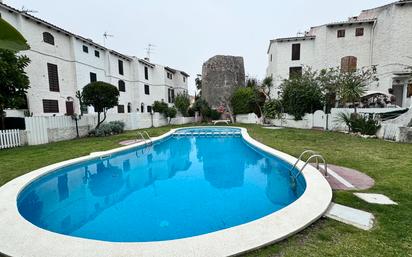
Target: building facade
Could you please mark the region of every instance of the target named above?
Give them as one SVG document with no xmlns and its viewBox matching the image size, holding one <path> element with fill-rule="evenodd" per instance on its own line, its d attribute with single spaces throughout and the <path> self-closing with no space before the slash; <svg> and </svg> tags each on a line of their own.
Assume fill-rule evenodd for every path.
<svg viewBox="0 0 412 257">
<path fill-rule="evenodd" d="M 396 104 L 403 107 L 409 107 L 412 103 L 412 89 L 411 72 L 406 69 L 412 66 L 412 1 L 404 0 L 372 9 L 362 11 L 359 16 L 352 17 L 343 22 L 337 22 L 311 28 L 304 36 L 274 39 L 270 41 L 268 52 L 268 59 L 267 76 L 273 76 L 275 87 L 274 98 L 278 95 L 281 82 L 295 73 L 299 74 L 305 66 L 310 67 L 315 70 L 338 67 L 344 70 L 376 66 L 379 81 L 370 84 L 369 90 L 393 94 L 396 98 Z"/>
<path fill-rule="evenodd" d="M 170 104 L 174 104 L 174 96 L 179 93 L 188 93 L 188 73 L 165 66 L 152 63 L 148 60 L 126 55 L 107 48 L 88 39 L 65 30 L 29 14 L 4 4 L 0 2 L 0 12 L 1 18 L 8 22 L 13 26 L 26 38 L 31 49 L 20 53 L 29 57 L 32 63 L 25 69 L 30 80 L 30 88 L 27 94 L 27 101 L 30 114 L 34 116 L 53 115 L 70 115 L 75 113 L 79 114 L 82 108 L 84 113 L 94 113 L 93 107 L 81 107 L 75 92 L 82 90 L 88 83 L 96 81 L 104 81 L 117 87 L 120 93 L 118 106 L 109 110 L 109 113 L 151 112 L 151 107 L 154 101 L 164 101 Z"/>
</svg>

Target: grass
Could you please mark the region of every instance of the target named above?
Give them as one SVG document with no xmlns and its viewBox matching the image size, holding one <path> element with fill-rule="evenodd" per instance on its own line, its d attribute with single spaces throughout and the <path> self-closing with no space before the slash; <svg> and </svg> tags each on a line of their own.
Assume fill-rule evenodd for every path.
<svg viewBox="0 0 412 257">
<path fill-rule="evenodd" d="M 293 155 L 297 156 L 305 149 L 313 149 L 323 154 L 329 163 L 350 167 L 364 172 L 375 179 L 376 185 L 366 192 L 383 193 L 400 204 L 396 206 L 382 206 L 369 204 L 357 198 L 350 192 L 334 191 L 334 201 L 349 206 L 371 212 L 375 215 L 377 222 L 374 228 L 370 231 L 363 231 L 350 226 L 327 219 L 321 219 L 300 233 L 274 245 L 246 254 L 245 256 L 379 256 L 412 256 L 412 145 L 389 142 L 371 139 L 364 139 L 340 133 L 290 129 L 278 130 L 269 130 L 253 125 L 241 125 L 247 128 L 251 136 L 267 145 Z M 89 154 L 91 152 L 111 149 L 117 147 L 120 141 L 135 138 L 136 132 L 129 132 L 124 134 L 105 138 L 86 138 L 37 146 L 30 146 L 0 151 L 0 185 L 32 170 L 57 162 Z M 168 127 L 149 129 L 151 135 L 156 136 L 166 132 L 173 127 Z"/>
</svg>

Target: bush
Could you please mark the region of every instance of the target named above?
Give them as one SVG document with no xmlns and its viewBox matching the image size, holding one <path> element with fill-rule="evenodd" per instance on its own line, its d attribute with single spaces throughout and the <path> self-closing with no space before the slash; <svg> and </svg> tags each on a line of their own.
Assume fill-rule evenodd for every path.
<svg viewBox="0 0 412 257">
<path fill-rule="evenodd" d="M 178 94 L 175 99 L 175 106 L 184 117 L 187 117 L 188 115 L 188 111 L 190 104 L 190 99 L 188 95 L 186 94 Z"/>
<path fill-rule="evenodd" d="M 169 107 L 171 108 L 167 108 L 164 114 L 166 117 L 171 119 L 176 117 L 177 113 L 177 109 L 174 107 Z"/>
<path fill-rule="evenodd" d="M 274 99 L 266 102 L 263 108 L 263 111 L 266 118 L 273 119 L 281 119 L 283 110 L 281 101 L 276 99 Z"/>
<path fill-rule="evenodd" d="M 194 111 L 198 111 L 204 118 L 210 117 L 210 115 L 211 109 L 206 101 L 201 98 L 200 98 L 196 100 L 192 108 Z"/>
<path fill-rule="evenodd" d="M 248 114 L 254 112 L 254 108 L 255 94 L 254 89 L 250 87 L 241 87 L 237 89 L 236 89 L 231 98 L 231 105 L 233 109 L 233 112 L 235 115 L 240 114 Z"/>
<path fill-rule="evenodd" d="M 209 117 L 213 120 L 219 120 L 221 116 L 221 113 L 218 111 L 214 109 L 212 109 L 211 108 Z"/>
<path fill-rule="evenodd" d="M 120 134 L 124 132 L 124 128 L 125 126 L 124 122 L 120 121 L 111 121 L 113 122 L 105 123 L 101 124 L 98 129 L 94 129 L 89 132 L 89 136 L 93 136 L 98 137 L 108 136 L 118 134 Z"/>
<path fill-rule="evenodd" d="M 189 108 L 188 111 L 188 116 L 190 117 L 194 117 L 195 116 L 195 112 L 196 112 L 193 108 Z"/>
<path fill-rule="evenodd" d="M 316 74 L 310 70 L 305 70 L 302 75 L 293 75 L 290 79 L 284 80 L 281 86 L 281 92 L 282 102 L 285 112 L 289 114 L 294 116 L 295 120 L 301 120 L 303 116 L 307 113 L 312 113 L 318 110 L 323 109 L 324 96 L 319 82 L 317 79 Z"/>
<path fill-rule="evenodd" d="M 364 135 L 375 135 L 381 126 L 377 120 L 371 117 L 363 116 L 360 115 L 355 113 L 353 114 L 339 113 L 338 121 L 343 122 L 348 126 L 350 132 L 359 133 L 363 134 Z"/>
<path fill-rule="evenodd" d="M 162 101 L 155 101 L 152 106 L 154 112 L 162 113 L 164 114 L 168 108 L 168 104 Z"/>
</svg>

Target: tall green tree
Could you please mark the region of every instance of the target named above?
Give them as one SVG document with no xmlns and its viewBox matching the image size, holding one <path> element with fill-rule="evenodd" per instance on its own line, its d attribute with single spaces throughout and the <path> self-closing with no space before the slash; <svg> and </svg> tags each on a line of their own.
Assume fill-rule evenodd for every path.
<svg viewBox="0 0 412 257">
<path fill-rule="evenodd" d="M 5 114 L 4 110 L 7 108 L 17 108 L 25 101 L 26 97 L 27 90 L 30 86 L 29 78 L 26 74 L 25 69 L 30 63 L 30 59 L 26 55 L 18 56 L 15 52 L 8 50 L 0 49 L 0 108 L 1 128 L 5 129 L 5 121 L 4 123 Z"/>
<path fill-rule="evenodd" d="M 312 113 L 318 110 L 323 109 L 324 103 L 324 95 L 322 89 L 318 80 L 317 79 L 317 73 L 313 71 L 309 68 L 305 68 L 301 76 L 293 76 L 289 79 L 284 80 L 281 86 L 281 92 L 282 104 L 286 113 L 293 115 L 296 120 L 301 120 L 303 116 L 307 113 Z"/>
<path fill-rule="evenodd" d="M 100 81 L 90 83 L 83 88 L 82 94 L 81 98 L 82 98 L 84 104 L 88 106 L 93 106 L 95 111 L 98 115 L 98 121 L 96 129 L 106 120 L 107 114 L 107 110 L 114 107 L 118 105 L 118 101 L 119 93 L 117 87 L 108 83 Z M 103 113 L 103 119 L 101 119 L 101 113 Z"/>
<path fill-rule="evenodd" d="M 175 106 L 184 117 L 187 117 L 188 115 L 188 110 L 190 106 L 190 99 L 188 94 L 186 93 L 182 93 L 184 94 L 177 94 L 177 96 L 175 98 Z"/>
<path fill-rule="evenodd" d="M 261 85 L 262 91 L 268 100 L 271 100 L 271 94 L 274 86 L 273 81 L 273 77 L 271 76 L 267 76 L 269 77 L 264 78 Z"/>
</svg>

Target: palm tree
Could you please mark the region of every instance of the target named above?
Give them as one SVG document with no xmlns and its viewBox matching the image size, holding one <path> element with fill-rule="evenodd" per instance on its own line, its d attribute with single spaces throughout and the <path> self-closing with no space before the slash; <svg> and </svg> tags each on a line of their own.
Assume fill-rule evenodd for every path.
<svg viewBox="0 0 412 257">
<path fill-rule="evenodd" d="M 268 100 L 271 100 L 271 91 L 273 87 L 273 78 L 271 76 L 267 76 L 262 82 L 262 90 Z"/>
</svg>

